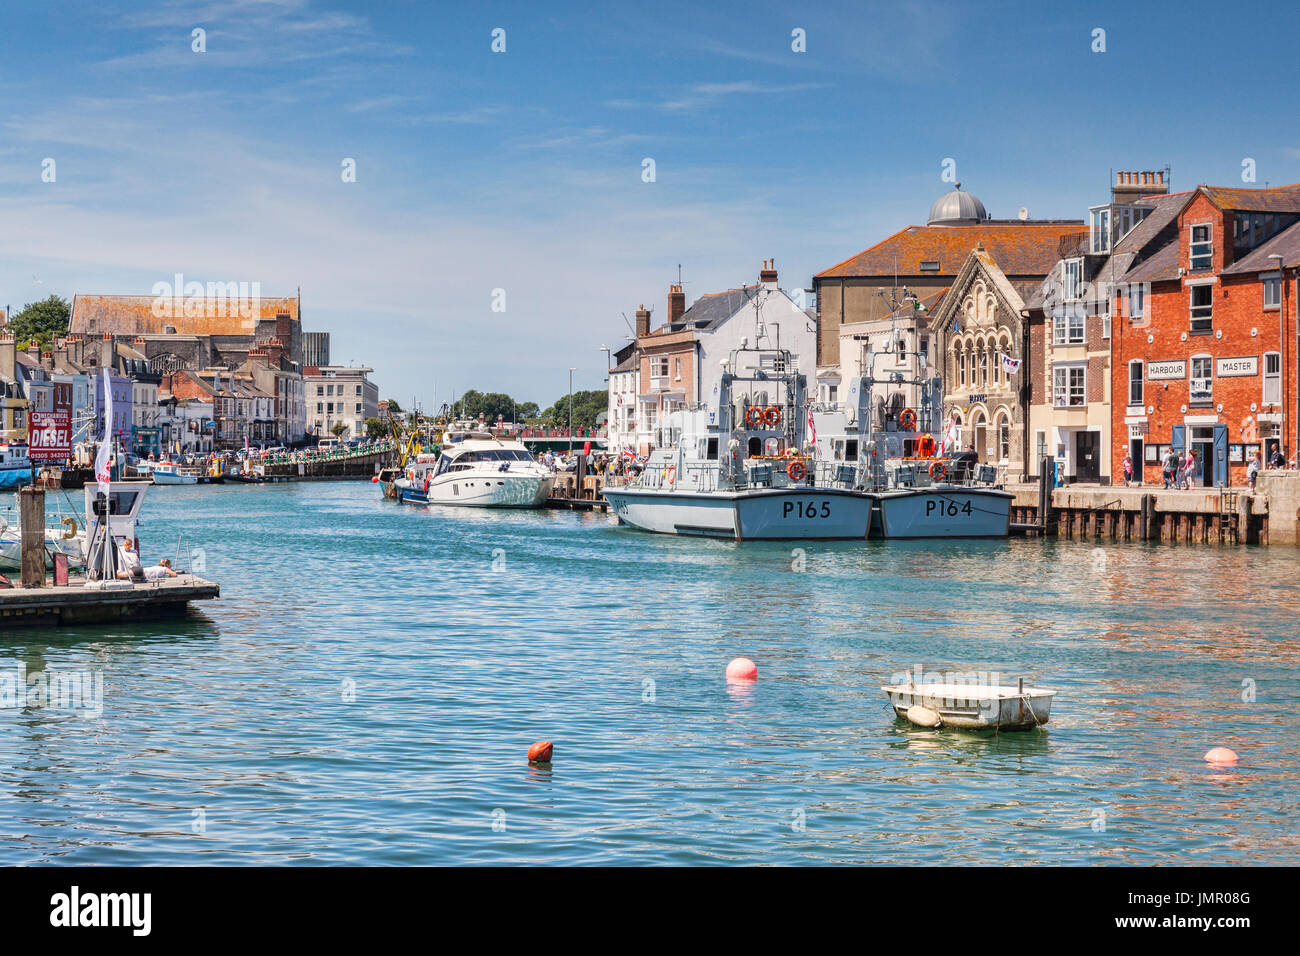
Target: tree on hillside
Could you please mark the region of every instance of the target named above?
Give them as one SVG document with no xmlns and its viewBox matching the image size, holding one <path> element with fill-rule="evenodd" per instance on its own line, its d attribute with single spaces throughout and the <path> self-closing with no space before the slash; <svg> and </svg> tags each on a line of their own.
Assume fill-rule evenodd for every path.
<svg viewBox="0 0 1300 956">
<path fill-rule="evenodd" d="M 608 410 L 608 392 L 604 390 L 583 390 L 574 392 L 572 401 L 573 427 L 595 427 L 597 416 Z M 543 421 L 560 427 L 567 427 L 569 423 L 569 396 L 567 392 L 539 416 Z"/>
<path fill-rule="evenodd" d="M 9 324 L 20 347 L 33 339 L 40 343 L 42 350 L 51 349 L 53 338 L 67 335 L 70 319 L 70 305 L 67 300 L 53 294 L 43 300 L 26 304 L 23 309 L 12 317 Z"/>
<path fill-rule="evenodd" d="M 386 400 L 388 410 L 395 416 L 401 414 L 403 411 L 402 407 L 397 403 L 397 401 L 390 398 Z"/>
<path fill-rule="evenodd" d="M 388 427 L 382 420 L 377 417 L 370 417 L 365 420 L 365 424 L 367 436 L 371 438 L 384 438 L 388 433 Z"/>
</svg>

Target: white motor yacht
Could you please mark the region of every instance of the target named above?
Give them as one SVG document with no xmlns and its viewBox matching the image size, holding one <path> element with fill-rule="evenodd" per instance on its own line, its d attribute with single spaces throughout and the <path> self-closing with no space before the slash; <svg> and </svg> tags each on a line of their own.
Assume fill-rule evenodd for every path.
<svg viewBox="0 0 1300 956">
<path fill-rule="evenodd" d="M 556 477 L 549 470 L 534 460 L 526 447 L 517 441 L 497 438 L 487 431 L 450 429 L 446 432 L 439 455 L 421 454 L 408 464 L 405 474 L 392 482 L 398 500 L 405 504 L 497 508 L 536 508 L 542 506 L 551 494 Z"/>
</svg>

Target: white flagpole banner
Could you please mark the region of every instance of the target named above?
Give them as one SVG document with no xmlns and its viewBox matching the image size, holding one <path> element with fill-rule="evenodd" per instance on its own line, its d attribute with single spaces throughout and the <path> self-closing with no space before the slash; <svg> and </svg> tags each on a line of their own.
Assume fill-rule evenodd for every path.
<svg viewBox="0 0 1300 956">
<path fill-rule="evenodd" d="M 108 495 L 110 491 L 111 471 L 110 457 L 112 441 L 112 419 L 113 411 L 109 370 L 105 366 L 104 371 L 104 432 L 96 454 L 95 471 L 98 494 Z"/>
<path fill-rule="evenodd" d="M 1004 371 L 1008 374 L 1016 374 L 1019 370 L 1021 364 L 1021 360 L 1013 358 L 1003 353 L 1001 357 Z"/>
</svg>

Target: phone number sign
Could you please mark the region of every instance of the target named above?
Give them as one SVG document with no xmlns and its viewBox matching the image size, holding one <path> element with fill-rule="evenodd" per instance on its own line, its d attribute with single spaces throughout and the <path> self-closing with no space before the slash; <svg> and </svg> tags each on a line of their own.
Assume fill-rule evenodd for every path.
<svg viewBox="0 0 1300 956">
<path fill-rule="evenodd" d="M 66 411 L 43 412 L 34 410 L 30 415 L 29 432 L 29 456 L 32 461 L 49 462 L 70 460 L 72 454 L 71 441 L 71 414 Z"/>
</svg>

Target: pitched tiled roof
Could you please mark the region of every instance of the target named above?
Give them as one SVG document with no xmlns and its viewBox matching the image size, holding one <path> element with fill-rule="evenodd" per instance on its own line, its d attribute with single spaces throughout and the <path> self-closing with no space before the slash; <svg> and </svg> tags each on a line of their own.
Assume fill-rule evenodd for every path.
<svg viewBox="0 0 1300 956">
<path fill-rule="evenodd" d="M 1167 244 L 1132 268 L 1121 278 L 1124 283 L 1161 281 L 1179 278 L 1179 244 L 1176 239 Z"/>
<path fill-rule="evenodd" d="M 853 257 L 818 274 L 816 278 L 848 278 L 864 276 L 922 275 L 921 262 L 938 262 L 937 275 L 953 276 L 960 270 L 970 252 L 981 242 L 1007 275 L 1045 275 L 1059 258 L 1075 253 L 1081 240 L 1086 240 L 1089 228 L 1081 222 L 1024 222 L 980 223 L 944 226 L 910 226 Z"/>
<path fill-rule="evenodd" d="M 1115 246 L 1116 252 L 1138 252 L 1155 238 L 1163 230 L 1174 222 L 1195 195 L 1194 190 L 1165 196 L 1147 198 L 1133 205 L 1148 205 L 1156 207 L 1140 223 L 1129 231 Z"/>
<path fill-rule="evenodd" d="M 1273 254 L 1283 255 L 1282 266 L 1288 268 L 1300 264 L 1300 223 L 1299 221 L 1262 244 L 1235 263 L 1222 271 L 1224 275 L 1244 274 L 1277 270 L 1278 266 L 1277 260 L 1268 258 Z"/>
<path fill-rule="evenodd" d="M 1258 189 L 1200 186 L 1199 189 L 1206 195 L 1221 209 L 1226 210 L 1276 212 L 1300 212 L 1300 183 L 1270 188 Z"/>
<path fill-rule="evenodd" d="M 154 308 L 156 302 L 168 304 L 170 300 L 148 295 L 74 295 L 69 332 L 85 334 L 111 333 L 117 335 L 162 335 L 169 325 L 180 335 L 253 335 L 258 319 L 274 319 L 280 312 L 295 317 L 299 314 L 297 297 L 263 297 L 255 301 L 257 306 L 252 315 L 240 315 L 235 301 L 222 304 L 214 299 L 211 311 L 222 313 L 218 315 L 204 315 L 202 303 L 193 309 Z M 188 310 L 199 314 L 185 315 Z"/>
<path fill-rule="evenodd" d="M 714 325 L 729 318 L 746 305 L 758 286 L 752 285 L 741 288 L 701 295 L 681 317 L 677 322 L 665 327 L 668 331 L 678 331 L 689 328 L 708 329 Z"/>
</svg>

